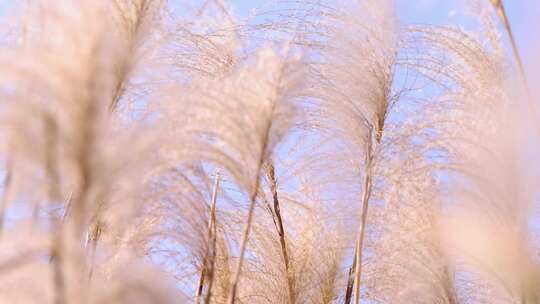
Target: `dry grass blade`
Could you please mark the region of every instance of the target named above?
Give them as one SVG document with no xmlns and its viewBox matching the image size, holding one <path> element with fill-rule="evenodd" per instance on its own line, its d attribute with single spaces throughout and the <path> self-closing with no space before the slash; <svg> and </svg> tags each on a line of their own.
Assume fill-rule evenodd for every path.
<svg viewBox="0 0 540 304">
<path fill-rule="evenodd" d="M 203 260 L 203 266 L 201 270 L 198 286 L 195 297 L 195 302 L 198 303 L 203 291 L 206 276 L 208 279 L 208 288 L 207 293 L 205 296 L 205 303 L 209 303 L 211 298 L 211 293 L 214 277 L 215 258 L 216 252 L 216 242 L 217 238 L 216 233 L 216 202 L 220 176 L 219 172 L 216 172 L 210 205 L 210 213 L 208 225 L 208 251 Z"/>
<path fill-rule="evenodd" d="M 266 172 L 268 180 L 269 180 L 273 203 L 273 210 L 272 215 L 275 226 L 278 234 L 285 271 L 287 277 L 288 299 L 290 304 L 296 303 L 295 297 L 294 274 L 291 268 L 291 264 L 286 242 L 283 221 L 281 214 L 280 207 L 277 190 L 277 183 L 275 175 L 275 171 L 274 167 L 272 163 L 268 163 L 266 166 Z"/>
</svg>

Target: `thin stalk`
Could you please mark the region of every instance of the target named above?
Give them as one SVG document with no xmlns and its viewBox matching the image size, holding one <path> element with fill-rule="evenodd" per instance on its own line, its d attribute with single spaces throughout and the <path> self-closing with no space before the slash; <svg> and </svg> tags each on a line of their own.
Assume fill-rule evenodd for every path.
<svg viewBox="0 0 540 304">
<path fill-rule="evenodd" d="M 262 143 L 259 158 L 255 172 L 255 182 L 251 190 L 249 198 L 250 203 L 249 204 L 246 222 L 243 231 L 239 251 L 239 256 L 233 275 L 228 297 L 227 304 L 234 304 L 237 290 L 237 288 L 246 248 L 249 235 L 253 219 L 254 210 L 256 202 L 256 198 L 258 194 L 260 185 L 260 177 L 261 169 L 265 160 L 265 155 L 267 151 L 272 123 L 272 117 L 268 117 L 268 119 L 265 132 L 261 142 Z M 283 76 L 283 71 L 282 69 L 277 82 L 280 83 Z M 275 102 L 273 102 L 270 113 L 274 113 Z"/>
<path fill-rule="evenodd" d="M 283 257 L 285 270 L 287 278 L 288 295 L 288 299 L 290 304 L 294 304 L 296 302 L 295 298 L 294 287 L 294 274 L 291 269 L 290 260 L 286 244 L 284 229 L 280 208 L 277 191 L 277 184 L 275 176 L 275 170 L 273 165 L 269 163 L 267 174 L 269 179 L 271 192 L 272 194 L 274 206 L 273 211 L 274 223 L 275 223 L 279 238 L 281 248 L 281 252 Z"/>
<path fill-rule="evenodd" d="M 209 304 L 212 296 L 212 292 L 214 280 L 215 268 L 215 263 L 217 247 L 216 240 L 217 242 L 215 221 L 214 219 L 214 224 L 212 227 L 212 237 L 211 242 L 212 246 L 211 251 L 212 249 L 211 254 L 209 259 L 208 272 L 207 277 L 208 275 L 208 285 L 207 292 L 205 296 L 205 300 L 204 302 L 205 304 Z"/>
<path fill-rule="evenodd" d="M 239 280 L 246 248 L 249 235 L 253 219 L 254 212 L 254 208 L 256 203 L 256 199 L 258 192 L 260 182 L 259 175 L 261 165 L 259 164 L 256 177 L 255 184 L 250 195 L 250 204 L 249 204 L 246 222 L 244 227 L 240 244 L 239 255 L 232 279 L 227 304 L 234 304 L 235 300 L 238 282 Z"/>
<path fill-rule="evenodd" d="M 490 0 L 500 19 L 507 34 L 509 38 L 513 54 L 518 66 L 519 71 L 525 90 L 527 100 L 527 104 L 529 109 L 533 115 L 535 119 L 538 119 L 539 110 L 537 104 L 532 100 L 528 81 L 521 56 L 519 52 L 509 20 L 506 13 L 504 5 L 502 0 Z M 538 133 L 540 131 L 540 125 L 537 124 Z"/>
<path fill-rule="evenodd" d="M 260 184 L 260 176 L 261 168 L 265 158 L 264 156 L 267 148 L 271 124 L 269 121 L 262 143 L 261 155 L 255 171 L 255 183 L 251 189 L 250 200 L 245 226 L 244 227 L 240 244 L 238 261 L 234 270 L 228 297 L 227 304 L 234 304 L 236 295 L 237 287 L 241 271 L 249 234 L 252 224 L 255 206 Z"/>
<path fill-rule="evenodd" d="M 351 267 L 349 269 L 347 285 L 346 291 L 344 304 L 350 304 L 352 298 L 352 294 L 355 276 L 354 276 L 356 272 L 355 269 L 356 265 L 356 261 L 357 249 L 355 245 L 355 249 L 353 263 Z"/>
<path fill-rule="evenodd" d="M 209 244 L 207 252 L 203 260 L 203 264 L 200 275 L 198 286 L 195 297 L 195 303 L 199 304 L 198 303 L 203 291 L 205 277 L 208 276 L 210 280 L 209 281 L 209 289 L 205 298 L 205 302 L 210 299 L 211 288 L 213 277 L 213 269 L 215 257 L 216 239 L 215 233 L 216 229 L 216 223 L 215 208 L 217 197 L 217 193 L 219 185 L 220 175 L 219 171 L 215 175 L 210 207 L 210 214 L 208 226 L 208 242 Z"/>
<path fill-rule="evenodd" d="M 521 74 L 522 79 L 528 91 L 528 83 L 521 57 L 514 37 L 513 32 L 506 13 L 503 2 L 502 0 L 490 0 L 497 13 L 510 40 L 511 45 L 514 57 L 518 65 L 519 70 Z"/>
<path fill-rule="evenodd" d="M 361 268 L 362 263 L 363 243 L 364 239 L 366 222 L 372 187 L 372 173 L 373 149 L 373 131 L 371 127 L 369 129 L 366 152 L 365 153 L 365 165 L 366 171 L 364 175 L 363 191 L 362 196 L 362 201 L 361 218 L 359 226 L 355 249 L 354 274 L 354 283 L 353 287 L 354 303 L 357 304 L 359 303 Z M 378 135 L 377 140 L 377 144 L 380 137 Z"/>
</svg>

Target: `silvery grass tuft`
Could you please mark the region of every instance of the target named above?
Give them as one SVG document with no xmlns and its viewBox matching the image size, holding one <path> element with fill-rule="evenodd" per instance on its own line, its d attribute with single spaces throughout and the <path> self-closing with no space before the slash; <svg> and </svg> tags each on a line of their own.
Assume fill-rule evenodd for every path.
<svg viewBox="0 0 540 304">
<path fill-rule="evenodd" d="M 57 1 L 53 5 L 46 1 L 30 1 L 8 8 L 0 40 L 0 137 L 3 170 L 0 203 L 0 303 L 284 303 L 288 304 L 381 303 L 540 303 L 540 267 L 536 258 L 537 134 L 530 131 L 535 113 L 526 109 L 530 101 L 521 61 L 501 1 L 476 0 L 469 29 L 449 25 L 403 24 L 393 1 L 271 1 L 245 16 L 235 13 L 235 1 L 211 0 L 172 2 L 159 0 Z"/>
</svg>

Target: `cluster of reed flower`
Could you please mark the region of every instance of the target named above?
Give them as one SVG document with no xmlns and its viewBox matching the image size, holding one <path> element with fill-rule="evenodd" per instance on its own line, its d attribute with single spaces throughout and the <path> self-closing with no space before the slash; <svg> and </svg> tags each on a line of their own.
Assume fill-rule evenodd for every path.
<svg viewBox="0 0 540 304">
<path fill-rule="evenodd" d="M 535 257 L 536 140 L 539 136 L 534 102 L 528 91 L 522 64 L 501 1 L 476 0 L 475 28 L 467 30 L 452 26 L 400 24 L 392 0 L 327 0 L 272 1 L 246 18 L 238 18 L 226 1 L 106 0 L 32 0 L 12 6 L 0 36 L 0 152 L 3 163 L 3 185 L 0 200 L 0 303 L 104 304 L 109 303 L 285 303 L 289 304 L 374 303 L 540 303 L 540 267 Z"/>
</svg>

